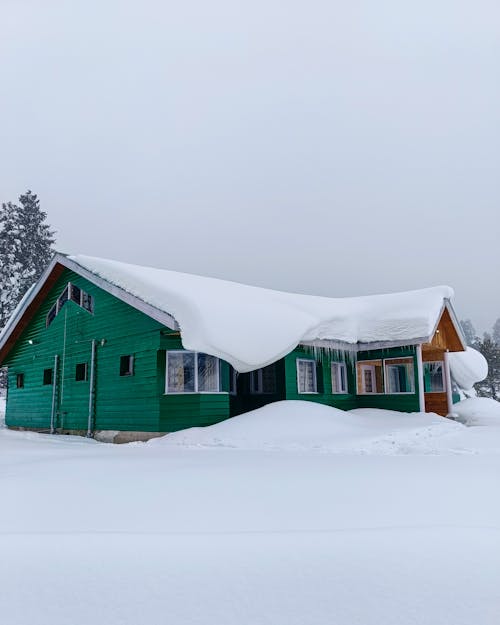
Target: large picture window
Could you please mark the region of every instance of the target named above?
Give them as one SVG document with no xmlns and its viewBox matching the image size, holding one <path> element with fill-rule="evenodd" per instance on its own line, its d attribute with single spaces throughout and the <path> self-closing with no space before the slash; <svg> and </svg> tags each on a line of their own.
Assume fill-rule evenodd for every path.
<svg viewBox="0 0 500 625">
<path fill-rule="evenodd" d="M 392 394 L 407 393 L 414 393 L 414 377 L 413 358 L 388 359 L 384 361 L 385 367 L 386 393 Z"/>
<path fill-rule="evenodd" d="M 166 393 L 201 393 L 220 392 L 219 359 L 213 356 L 201 353 L 185 351 L 167 351 L 166 359 Z"/>
<path fill-rule="evenodd" d="M 316 363 L 316 361 L 308 359 L 297 359 L 297 380 L 298 392 L 299 394 L 310 393 L 317 393 Z"/>
<path fill-rule="evenodd" d="M 331 363 L 331 372 L 332 394 L 344 394 L 348 392 L 347 379 L 347 369 L 345 363 Z"/>
</svg>

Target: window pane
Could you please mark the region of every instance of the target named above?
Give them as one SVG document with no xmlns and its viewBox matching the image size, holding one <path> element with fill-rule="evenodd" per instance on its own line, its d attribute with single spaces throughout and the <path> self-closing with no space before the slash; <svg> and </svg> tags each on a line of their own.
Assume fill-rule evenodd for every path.
<svg viewBox="0 0 500 625">
<path fill-rule="evenodd" d="M 75 378 L 76 381 L 83 381 L 87 380 L 87 363 L 80 363 L 76 365 Z"/>
<path fill-rule="evenodd" d="M 93 300 L 92 296 L 85 292 L 82 292 L 82 304 L 81 304 L 84 309 L 91 313 L 93 313 Z"/>
<path fill-rule="evenodd" d="M 373 360 L 371 361 L 361 361 L 357 363 L 357 394 L 384 393 L 383 375 L 382 374 L 383 369 L 381 360 Z"/>
<path fill-rule="evenodd" d="M 69 286 L 68 284 L 58 299 L 58 309 L 60 310 L 66 301 L 68 301 L 69 291 Z"/>
<path fill-rule="evenodd" d="M 316 365 L 315 361 L 305 360 L 298 360 L 298 389 L 299 393 L 316 392 L 316 382 L 315 369 Z"/>
<path fill-rule="evenodd" d="M 54 304 L 47 314 L 46 326 L 48 327 L 56 316 L 57 308 L 57 304 Z"/>
<path fill-rule="evenodd" d="M 408 358 L 406 359 L 401 359 L 386 362 L 387 393 L 409 393 L 414 392 L 414 376 L 413 359 Z"/>
<path fill-rule="evenodd" d="M 198 392 L 219 392 L 219 375 L 218 377 L 219 360 L 215 357 L 210 355 L 199 353 L 198 356 Z"/>
<path fill-rule="evenodd" d="M 445 392 L 444 379 L 444 369 L 442 360 L 435 362 L 424 362 L 424 392 Z"/>
<path fill-rule="evenodd" d="M 332 393 L 347 393 L 347 388 L 346 367 L 344 363 L 332 363 L 331 366 L 332 389 Z"/>
<path fill-rule="evenodd" d="M 276 388 L 275 377 L 275 369 L 274 365 L 270 365 L 263 368 L 261 377 L 262 381 L 262 393 L 270 394 L 275 393 Z"/>
<path fill-rule="evenodd" d="M 80 305 L 81 291 L 81 289 L 77 286 L 73 284 L 71 284 L 71 300 L 79 305 Z"/>
<path fill-rule="evenodd" d="M 167 392 L 195 392 L 194 381 L 194 375 L 195 371 L 194 367 L 195 355 L 191 352 L 167 352 Z"/>
<path fill-rule="evenodd" d="M 130 355 L 120 356 L 120 376 L 129 376 L 133 375 L 133 367 L 134 357 Z"/>
<path fill-rule="evenodd" d="M 24 374 L 22 373 L 20 373 L 16 375 L 16 387 L 19 388 L 24 388 Z"/>
<path fill-rule="evenodd" d="M 50 369 L 45 369 L 43 373 L 43 384 L 46 385 L 51 385 L 53 380 L 53 369 L 49 368 Z"/>
</svg>

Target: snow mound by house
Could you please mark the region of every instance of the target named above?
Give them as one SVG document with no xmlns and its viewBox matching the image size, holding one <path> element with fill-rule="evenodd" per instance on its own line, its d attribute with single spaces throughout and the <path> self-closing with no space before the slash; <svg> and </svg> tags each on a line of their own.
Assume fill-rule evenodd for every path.
<svg viewBox="0 0 500 625">
<path fill-rule="evenodd" d="M 188 429 L 149 441 L 148 445 L 178 446 L 192 448 L 221 448 L 336 452 L 343 453 L 382 454 L 433 453 L 433 440 L 465 430 L 463 426 L 433 414 L 423 413 L 403 413 L 389 410 L 367 409 L 356 409 L 348 412 L 308 401 L 296 401 L 288 400 L 274 403 L 208 427 Z"/>
<path fill-rule="evenodd" d="M 470 426 L 489 426 L 500 427 L 500 402 L 490 398 L 480 397 L 475 397 L 461 401 L 453 406 L 453 412 L 458 415 L 458 419 L 460 422 Z"/>
<path fill-rule="evenodd" d="M 182 341 L 185 348 L 214 355 L 227 361 L 241 372 L 249 371 L 274 362 L 295 348 L 299 343 L 325 339 L 344 344 L 367 343 L 381 341 L 412 341 L 429 337 L 432 333 L 445 301 L 453 296 L 453 289 L 445 286 L 392 294 L 349 298 L 331 298 L 282 292 L 216 279 L 81 255 L 67 257 L 70 261 L 126 291 L 159 310 L 174 317 L 182 331 Z"/>
<path fill-rule="evenodd" d="M 474 384 L 486 378 L 488 374 L 488 363 L 482 354 L 471 347 L 467 347 L 465 352 L 450 352 L 449 357 L 451 375 L 457 384 L 461 389 L 468 390 L 472 389 Z"/>
</svg>

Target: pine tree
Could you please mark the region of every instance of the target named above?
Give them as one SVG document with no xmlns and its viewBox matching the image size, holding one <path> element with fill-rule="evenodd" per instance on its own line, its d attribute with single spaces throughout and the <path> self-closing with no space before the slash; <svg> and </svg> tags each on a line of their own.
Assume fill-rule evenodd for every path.
<svg viewBox="0 0 500 625">
<path fill-rule="evenodd" d="M 460 323 L 463 332 L 468 346 L 473 346 L 477 343 L 479 339 L 477 336 L 476 331 L 470 319 L 465 320 L 461 320 Z"/>
<path fill-rule="evenodd" d="M 498 318 L 494 324 L 493 327 L 492 340 L 498 345 L 500 345 L 500 318 Z"/>
<path fill-rule="evenodd" d="M 482 381 L 475 385 L 478 395 L 484 397 L 490 397 L 499 401 L 500 383 L 500 346 L 492 338 L 490 334 L 484 332 L 484 337 L 475 346 L 484 356 L 488 363 L 488 376 Z"/>
<path fill-rule="evenodd" d="M 11 202 L 3 203 L 0 210 L 0 331 L 29 287 L 38 279 L 46 266 L 53 253 L 54 232 L 46 222 L 46 213 L 42 211 L 37 196 L 29 190 L 19 197 L 19 205 Z"/>
</svg>

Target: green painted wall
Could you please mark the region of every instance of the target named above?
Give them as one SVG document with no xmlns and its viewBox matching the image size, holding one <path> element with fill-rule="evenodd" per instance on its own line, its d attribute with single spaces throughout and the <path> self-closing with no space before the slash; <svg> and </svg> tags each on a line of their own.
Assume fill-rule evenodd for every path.
<svg viewBox="0 0 500 625">
<path fill-rule="evenodd" d="M 76 363 L 88 362 L 90 367 L 91 339 L 105 339 L 105 343 L 97 346 L 95 424 L 95 429 L 111 429 L 157 431 L 159 426 L 159 404 L 156 388 L 160 324 L 70 271 L 65 271 L 6 360 L 9 372 L 9 385 L 6 418 L 7 425 L 49 429 L 53 386 L 42 385 L 44 369 L 53 367 L 55 353 L 60 356 L 60 369 L 58 375 L 58 408 L 57 427 L 67 429 L 87 429 L 89 381 L 75 381 Z M 72 302 L 66 302 L 49 327 L 45 327 L 47 313 L 63 290 L 69 280 L 94 297 L 94 315 Z M 135 360 L 135 376 L 119 377 L 120 355 L 134 354 Z M 25 388 L 16 389 L 16 375 L 19 371 L 25 373 Z M 31 338 L 35 344 L 28 344 Z"/>
<path fill-rule="evenodd" d="M 320 356 L 316 358 L 314 352 L 310 349 L 300 346 L 284 358 L 286 383 L 285 394 L 287 400 L 304 400 L 313 401 L 345 410 L 351 409 L 356 407 L 354 368 L 347 355 L 344 361 L 342 353 L 323 351 L 319 352 Z M 314 394 L 302 394 L 298 392 L 297 379 L 297 367 L 296 362 L 297 358 L 316 360 L 317 388 L 318 392 Z M 345 362 L 347 370 L 348 394 L 332 394 L 331 367 L 331 362 Z"/>
</svg>

